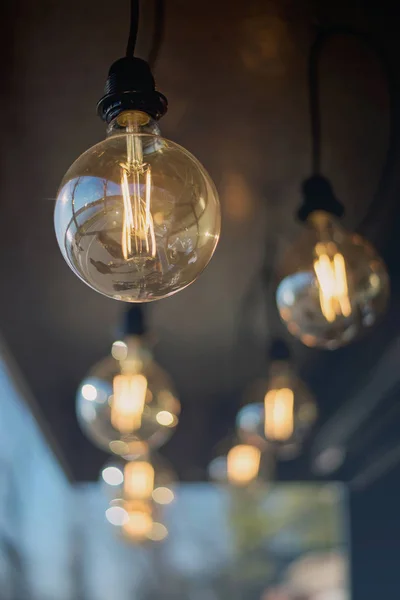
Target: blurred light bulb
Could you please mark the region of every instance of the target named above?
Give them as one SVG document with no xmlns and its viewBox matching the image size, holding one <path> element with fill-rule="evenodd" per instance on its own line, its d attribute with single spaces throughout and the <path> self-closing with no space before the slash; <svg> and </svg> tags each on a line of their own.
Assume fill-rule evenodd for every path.
<svg viewBox="0 0 400 600">
<path fill-rule="evenodd" d="M 151 533 L 153 525 L 153 520 L 150 512 L 142 509 L 135 509 L 130 511 L 126 514 L 128 518 L 123 522 L 123 531 L 126 536 L 135 541 L 143 541 L 149 538 L 149 534 Z"/>
<path fill-rule="evenodd" d="M 227 459 L 227 470 L 228 480 L 235 485 L 245 485 L 257 478 L 259 471 L 261 453 L 259 449 L 253 446 L 241 444 L 235 446 L 228 452 Z"/>
<path fill-rule="evenodd" d="M 157 454 L 153 452 L 149 454 L 147 449 L 146 453 L 138 453 L 136 457 L 128 460 L 119 458 L 111 458 L 101 471 L 102 489 L 109 502 L 119 503 L 123 501 L 131 506 L 141 504 L 148 506 L 155 504 L 164 505 L 170 504 L 175 498 L 173 488 L 177 478 L 168 462 Z"/>
<path fill-rule="evenodd" d="M 265 396 L 265 421 L 264 425 L 266 438 L 275 441 L 286 441 L 292 436 L 294 429 L 294 392 L 289 388 L 283 388 L 275 390 L 269 390 Z"/>
<path fill-rule="evenodd" d="M 103 449 L 124 456 L 138 456 L 138 443 L 144 442 L 152 448 L 159 447 L 170 437 L 179 420 L 180 404 L 168 374 L 155 363 L 142 336 L 127 336 L 124 340 L 113 343 L 112 354 L 96 365 L 82 383 L 77 393 L 76 406 L 78 420 L 84 432 L 90 440 Z"/>
<path fill-rule="evenodd" d="M 145 403 L 147 388 L 147 380 L 145 376 L 141 374 L 127 375 L 122 374 L 114 377 L 113 382 L 113 397 L 111 405 L 111 422 L 114 427 L 123 434 L 128 434 L 140 428 L 142 421 L 142 416 Z"/>
<path fill-rule="evenodd" d="M 129 500 L 146 500 L 151 498 L 154 486 L 154 468 L 148 461 L 131 461 L 126 464 L 124 471 L 124 497 Z"/>
<path fill-rule="evenodd" d="M 129 302 L 144 302 L 166 297 L 184 288 L 195 280 L 210 261 L 218 241 L 220 229 L 220 207 L 217 193 L 210 177 L 196 158 L 179 145 L 160 137 L 158 126 L 146 113 L 135 110 L 123 111 L 110 122 L 107 139 L 89 149 L 73 163 L 63 179 L 58 192 L 55 209 L 55 229 L 61 252 L 71 268 L 85 283 L 106 296 Z"/>
<path fill-rule="evenodd" d="M 279 458 L 289 458 L 298 454 L 298 450 L 315 422 L 317 415 L 317 408 L 315 400 L 304 383 L 297 375 L 289 360 L 272 360 L 267 378 L 256 381 L 250 386 L 245 396 L 245 405 L 239 410 L 236 421 L 238 436 L 243 442 L 255 445 L 262 449 L 273 443 L 278 453 Z"/>
<path fill-rule="evenodd" d="M 309 216 L 307 221 L 308 227 L 299 240 L 288 252 L 279 270 L 281 280 L 277 289 L 276 299 L 280 316 L 290 332 L 308 346 L 316 346 L 332 349 L 350 342 L 363 328 L 373 325 L 386 308 L 389 292 L 389 280 L 385 265 L 370 244 L 358 235 L 347 233 L 332 215 L 323 211 L 313 211 Z"/>
</svg>

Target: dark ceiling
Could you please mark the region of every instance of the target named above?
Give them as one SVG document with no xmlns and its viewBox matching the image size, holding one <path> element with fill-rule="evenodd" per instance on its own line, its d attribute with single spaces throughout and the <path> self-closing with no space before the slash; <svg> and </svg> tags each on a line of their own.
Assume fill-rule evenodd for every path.
<svg viewBox="0 0 400 600">
<path fill-rule="evenodd" d="M 161 124 L 163 134 L 190 149 L 207 166 L 219 189 L 223 211 L 223 232 L 214 259 L 197 283 L 179 294 L 149 307 L 149 321 L 158 342 L 155 348 L 156 359 L 173 375 L 183 403 L 181 425 L 165 450 L 184 479 L 202 478 L 214 445 L 228 431 L 246 385 L 266 368 L 265 347 L 270 336 L 285 334 L 259 280 L 263 263 L 272 268 L 276 256 L 298 232 L 292 216 L 299 199 L 299 186 L 310 170 L 310 143 L 307 104 L 307 55 L 318 26 L 349 25 L 370 32 L 383 44 L 395 65 L 398 53 L 398 22 L 383 2 L 280 0 L 226 0 L 189 3 L 182 0 L 167 0 L 165 36 L 156 70 L 157 86 L 169 97 L 170 111 Z M 111 62 L 123 54 L 128 28 L 128 2 L 41 0 L 9 0 L 1 24 L 3 44 L 0 227 L 0 327 L 75 478 L 94 479 L 106 456 L 94 449 L 79 431 L 75 416 L 75 390 L 88 369 L 108 352 L 123 306 L 93 292 L 76 278 L 62 259 L 53 232 L 53 206 L 57 187 L 66 169 L 80 153 L 103 137 L 105 129 L 94 113 Z M 363 474 L 373 463 L 376 472 L 396 453 L 396 436 L 400 418 L 397 408 L 400 322 L 396 306 L 400 291 L 397 197 L 400 191 L 399 170 L 389 173 L 373 215 L 369 211 L 388 147 L 389 102 L 385 78 L 378 60 L 356 40 L 337 37 L 327 45 L 321 65 L 323 121 L 323 171 L 331 179 L 347 210 L 346 225 L 354 229 L 369 214 L 367 233 L 387 259 L 393 280 L 392 308 L 379 326 L 362 340 L 332 354 L 310 350 L 289 339 L 299 368 L 316 394 L 320 409 L 320 427 L 306 457 L 282 469 L 283 476 L 309 477 L 311 455 L 339 444 L 349 452 L 342 475 L 346 480 Z M 152 34 L 152 2 L 144 4 L 137 53 L 146 58 Z M 398 117 L 392 123 L 394 138 L 400 140 Z"/>
</svg>

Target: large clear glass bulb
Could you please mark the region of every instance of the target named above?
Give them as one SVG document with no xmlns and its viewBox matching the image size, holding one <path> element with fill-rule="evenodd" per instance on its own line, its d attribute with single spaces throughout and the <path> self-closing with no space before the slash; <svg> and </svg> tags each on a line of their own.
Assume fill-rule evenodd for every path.
<svg viewBox="0 0 400 600">
<path fill-rule="evenodd" d="M 206 266 L 213 255 L 220 233 L 220 207 L 217 193 L 211 178 L 194 156 L 177 144 L 160 137 L 157 124 L 146 114 L 139 111 L 124 111 L 109 124 L 107 139 L 90 148 L 75 161 L 64 177 L 58 192 L 55 209 L 55 226 L 58 243 L 65 259 L 71 268 L 85 283 L 106 296 L 129 302 L 144 302 L 166 297 L 184 288 L 195 280 Z"/>
<path fill-rule="evenodd" d="M 308 226 L 296 244 L 291 247 L 278 271 L 281 280 L 277 288 L 276 299 L 280 316 L 290 332 L 308 346 L 314 346 L 331 349 L 336 348 L 353 340 L 362 329 L 373 325 L 385 309 L 389 294 L 389 279 L 385 265 L 371 245 L 359 235 L 346 232 L 332 215 L 323 211 L 316 211 L 311 213 L 307 221 Z"/>
<path fill-rule="evenodd" d="M 142 443 L 146 441 L 152 448 L 161 446 L 170 437 L 178 422 L 180 404 L 170 378 L 153 359 L 141 336 L 129 336 L 125 339 L 114 342 L 111 355 L 99 362 L 82 382 L 77 392 L 77 418 L 84 432 L 90 440 L 103 449 L 123 456 L 134 455 L 142 452 Z"/>
</svg>

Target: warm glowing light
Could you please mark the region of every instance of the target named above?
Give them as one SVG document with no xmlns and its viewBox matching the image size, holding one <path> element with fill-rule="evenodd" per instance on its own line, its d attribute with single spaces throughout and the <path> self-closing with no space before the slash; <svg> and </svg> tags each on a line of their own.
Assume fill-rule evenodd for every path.
<svg viewBox="0 0 400 600">
<path fill-rule="evenodd" d="M 150 166 L 143 163 L 143 150 L 140 136 L 134 135 L 134 124 L 128 125 L 127 146 L 127 164 L 121 164 L 121 185 L 124 213 L 121 243 L 123 256 L 126 261 L 144 258 L 154 258 L 156 254 L 156 245 L 153 218 L 151 212 L 151 202 L 152 182 Z M 130 185 L 132 189 L 131 194 Z"/>
<path fill-rule="evenodd" d="M 227 473 L 228 479 L 232 484 L 239 485 L 245 485 L 257 478 L 259 471 L 261 453 L 259 449 L 253 446 L 252 445 L 235 445 L 229 452 L 227 456 Z"/>
<path fill-rule="evenodd" d="M 144 510 L 132 510 L 127 514 L 127 518 L 123 525 L 123 529 L 124 533 L 132 539 L 138 541 L 140 541 L 148 538 L 152 530 L 153 524 L 152 517 L 150 513 Z"/>
<path fill-rule="evenodd" d="M 265 397 L 264 403 L 265 407 L 265 417 L 264 426 L 266 438 L 273 441 L 286 441 L 292 436 L 294 429 L 294 392 L 289 388 L 282 388 L 268 391 Z"/>
<path fill-rule="evenodd" d="M 91 384 L 86 384 L 82 386 L 82 395 L 85 399 L 89 401 L 92 401 L 96 400 L 97 396 L 97 390 L 95 386 Z"/>
<path fill-rule="evenodd" d="M 169 427 L 173 425 L 175 421 L 174 416 L 168 411 L 164 411 L 157 412 L 156 418 L 157 422 L 161 425 Z"/>
<path fill-rule="evenodd" d="M 117 486 L 123 484 L 124 476 L 122 471 L 120 468 L 113 466 L 107 466 L 102 471 L 102 477 L 106 484 L 113 486 Z"/>
<path fill-rule="evenodd" d="M 114 427 L 123 434 L 127 434 L 140 428 L 145 401 L 147 388 L 147 380 L 145 376 L 141 374 L 133 375 L 118 375 L 114 377 L 113 384 L 113 397 L 111 405 L 111 422 Z"/>
<path fill-rule="evenodd" d="M 153 490 L 152 495 L 154 501 L 159 504 L 163 505 L 170 504 L 174 499 L 174 493 L 170 488 L 164 487 L 158 487 Z"/>
<path fill-rule="evenodd" d="M 336 252 L 331 260 L 325 249 L 325 244 L 317 244 L 316 251 L 318 258 L 314 262 L 314 268 L 318 282 L 321 310 L 326 320 L 331 323 L 335 321 L 336 317 L 342 315 L 346 317 L 350 316 L 352 310 L 349 298 L 345 260 L 342 254 Z"/>
<path fill-rule="evenodd" d="M 151 498 L 154 486 L 154 469 L 150 463 L 146 461 L 133 461 L 127 463 L 124 470 L 124 494 L 127 499 L 132 500 L 146 500 Z"/>
<path fill-rule="evenodd" d="M 112 525 L 117 526 L 121 526 L 125 525 L 128 521 L 128 513 L 123 507 L 119 506 L 111 506 L 105 511 L 106 518 Z"/>
<path fill-rule="evenodd" d="M 161 541 L 165 539 L 168 535 L 168 530 L 166 526 L 161 523 L 155 522 L 154 522 L 150 531 L 147 536 L 150 540 L 155 541 Z"/>
</svg>

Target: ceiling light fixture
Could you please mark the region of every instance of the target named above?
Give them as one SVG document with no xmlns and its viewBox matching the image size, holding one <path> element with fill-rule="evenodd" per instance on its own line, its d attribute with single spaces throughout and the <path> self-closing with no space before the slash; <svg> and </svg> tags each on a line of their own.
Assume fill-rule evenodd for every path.
<svg viewBox="0 0 400 600">
<path fill-rule="evenodd" d="M 55 210 L 55 228 L 58 242 L 65 260 L 78 277 L 95 290 L 114 299 L 130 302 L 146 302 L 169 296 L 183 289 L 195 280 L 207 265 L 213 254 L 220 234 L 220 205 L 215 187 L 208 173 L 195 157 L 179 145 L 160 136 L 158 121 L 167 111 L 167 98 L 155 89 L 155 82 L 148 63 L 134 55 L 139 19 L 139 1 L 131 0 L 131 26 L 126 55 L 112 64 L 105 88 L 105 94 L 98 103 L 98 114 L 107 125 L 107 139 L 89 149 L 76 160 L 63 178 L 57 196 Z"/>
<path fill-rule="evenodd" d="M 250 388 L 247 395 L 247 403 L 239 410 L 236 421 L 238 436 L 244 443 L 253 444 L 262 450 L 266 447 L 269 451 L 273 448 L 278 458 L 286 459 L 297 456 L 298 452 L 293 451 L 301 449 L 303 442 L 317 418 L 317 407 L 314 399 L 307 387 L 296 374 L 291 363 L 289 348 L 282 340 L 277 339 L 272 342 L 269 351 L 270 364 L 268 378 L 257 381 Z"/>
<path fill-rule="evenodd" d="M 123 340 L 118 340 L 113 344 L 111 354 L 93 367 L 78 389 L 76 403 L 77 416 L 82 429 L 89 439 L 103 449 L 121 455 L 135 455 L 141 452 L 141 443 L 146 442 L 152 447 L 158 447 L 167 441 L 178 424 L 180 409 L 180 404 L 169 376 L 153 359 L 146 341 L 143 311 L 141 305 L 131 305 L 126 314 Z"/>
<path fill-rule="evenodd" d="M 278 271 L 280 282 L 277 289 L 276 300 L 280 316 L 290 333 L 297 337 L 306 345 L 334 349 L 351 341 L 364 329 L 373 325 L 386 308 L 389 295 L 389 277 L 384 263 L 372 246 L 358 234 L 346 232 L 337 220 L 344 215 L 344 206 L 335 196 L 330 182 L 320 174 L 321 152 L 321 134 L 318 71 L 320 55 L 326 41 L 333 35 L 355 35 L 377 52 L 376 45 L 365 35 L 344 29 L 335 29 L 321 32 L 311 50 L 309 60 L 309 84 L 313 153 L 312 163 L 313 175 L 303 183 L 303 203 L 298 212 L 298 218 L 308 226 L 299 241 L 289 249 Z M 392 159 L 389 152 L 381 180 L 386 176 L 388 164 Z M 381 190 L 379 188 L 374 200 L 378 205 L 381 200 Z M 386 68 L 386 61 L 381 62 Z"/>
</svg>

